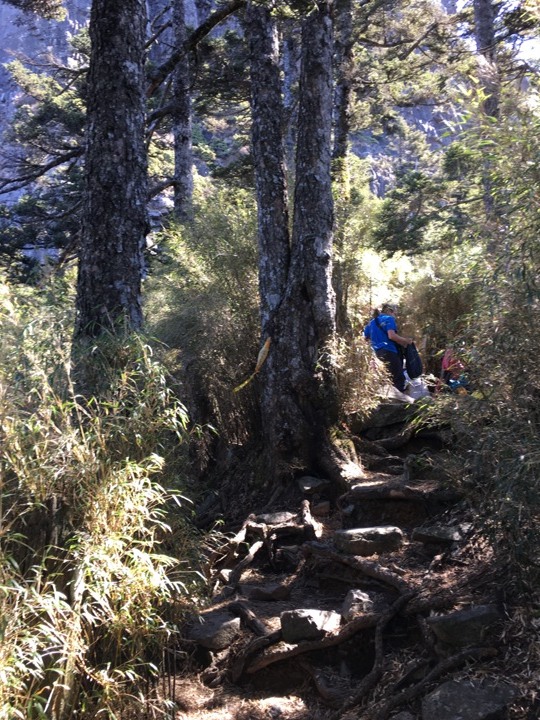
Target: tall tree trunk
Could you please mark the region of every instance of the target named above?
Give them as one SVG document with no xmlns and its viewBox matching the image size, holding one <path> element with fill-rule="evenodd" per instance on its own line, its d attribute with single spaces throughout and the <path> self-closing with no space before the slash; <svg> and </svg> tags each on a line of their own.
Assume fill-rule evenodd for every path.
<svg viewBox="0 0 540 720">
<path fill-rule="evenodd" d="M 144 261 L 143 250 L 148 227 L 146 209 L 147 187 L 145 142 L 144 53 L 146 22 L 146 4 L 144 0 L 93 0 L 90 21 L 91 54 L 88 78 L 88 99 L 86 141 L 85 188 L 77 296 L 77 335 L 96 336 L 104 329 L 114 330 L 120 321 L 134 329 L 142 327 L 141 282 Z"/>
<path fill-rule="evenodd" d="M 484 113 L 490 118 L 497 118 L 499 114 L 499 87 L 500 83 L 496 56 L 495 37 L 495 8 L 492 0 L 473 0 L 475 36 L 477 49 L 480 54 L 479 65 L 479 78 L 486 96 L 483 106 Z M 486 157 L 484 164 L 482 181 L 484 190 L 483 198 L 486 215 L 488 222 L 497 222 L 498 214 L 493 197 L 493 191 L 491 179 L 491 164 Z"/>
<path fill-rule="evenodd" d="M 296 21 L 282 21 L 281 61 L 283 78 L 285 137 L 285 161 L 290 176 L 294 176 L 294 157 L 296 144 L 298 108 L 297 97 L 297 91 L 300 63 L 300 39 L 297 31 L 298 25 Z"/>
<path fill-rule="evenodd" d="M 350 196 L 350 190 L 347 160 L 351 119 L 352 69 L 353 57 L 352 8 L 352 0 L 336 0 L 334 6 L 335 28 L 335 50 L 336 82 L 334 94 L 334 115 L 333 176 L 338 188 L 341 203 L 348 203 Z M 335 256 L 333 282 L 336 298 L 336 318 L 337 330 L 341 334 L 350 329 L 347 311 L 347 289 L 344 284 L 344 255 L 345 251 L 343 234 L 337 231 L 335 239 Z"/>
<path fill-rule="evenodd" d="M 250 2 L 246 14 L 246 23 L 250 49 L 251 72 L 252 144 L 255 170 L 258 211 L 259 279 L 261 324 L 263 341 L 268 333 L 269 322 L 283 298 L 287 281 L 290 259 L 290 242 L 288 224 L 288 210 L 282 130 L 283 106 L 281 92 L 278 34 L 269 9 Z"/>
<path fill-rule="evenodd" d="M 305 335 L 311 341 L 306 344 L 311 356 L 310 364 L 316 360 L 317 351 L 332 341 L 335 330 L 334 295 L 331 282 L 333 227 L 333 204 L 330 169 L 331 159 L 332 89 L 332 65 L 333 43 L 329 2 L 320 1 L 304 22 L 302 32 L 302 59 L 299 92 L 299 108 L 292 246 L 292 265 L 291 272 L 300 306 L 304 308 L 304 319 L 309 320 Z"/>
<path fill-rule="evenodd" d="M 176 217 L 181 220 L 188 219 L 191 213 L 193 191 L 192 156 L 192 127 L 190 74 L 190 55 L 186 52 L 180 59 L 174 70 L 173 89 L 173 109 L 172 113 L 174 144 L 174 208 Z M 174 0 L 173 7 L 173 27 L 176 48 L 185 47 L 187 37 L 187 32 L 185 18 L 185 0 Z"/>
<path fill-rule="evenodd" d="M 479 71 L 480 79 L 487 96 L 484 105 L 484 110 L 488 116 L 497 117 L 499 112 L 499 82 L 496 58 L 495 35 L 495 9 L 492 0 L 473 0 L 474 14 L 475 37 L 477 49 L 482 57 L 482 63 Z"/>
<path fill-rule="evenodd" d="M 348 152 L 350 125 L 350 109 L 352 89 L 353 51 L 352 16 L 352 0 L 335 0 L 334 10 L 335 18 L 335 51 L 336 79 L 334 109 L 334 134 L 333 157 L 335 164 L 343 164 Z"/>
<path fill-rule="evenodd" d="M 299 116 L 293 227 L 290 260 L 285 286 L 275 278 L 273 287 L 281 292 L 273 301 L 269 321 L 265 326 L 271 340 L 270 351 L 260 377 L 262 416 L 268 462 L 275 477 L 294 466 L 317 472 L 329 472 L 336 479 L 342 479 L 342 473 L 328 438 L 328 430 L 337 418 L 336 388 L 334 379 L 335 308 L 331 277 L 332 267 L 333 205 L 330 176 L 332 107 L 332 26 L 329 3 L 321 0 L 304 20 L 302 30 L 302 56 L 299 91 Z M 272 273 L 273 269 L 266 256 L 260 258 L 261 275 Z M 271 203 L 260 210 L 263 214 L 271 212 Z M 281 141 L 273 151 L 283 153 Z M 269 108 L 268 119 L 277 110 Z"/>
</svg>

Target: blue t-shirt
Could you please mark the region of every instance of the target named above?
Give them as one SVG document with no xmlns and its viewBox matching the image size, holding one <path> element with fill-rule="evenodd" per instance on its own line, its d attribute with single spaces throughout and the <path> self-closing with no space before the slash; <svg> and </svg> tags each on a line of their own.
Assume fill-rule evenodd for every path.
<svg viewBox="0 0 540 720">
<path fill-rule="evenodd" d="M 397 325 L 394 317 L 390 315 L 380 314 L 377 318 L 372 319 L 365 327 L 363 333 L 365 337 L 370 340 L 372 347 L 374 351 L 383 350 L 387 350 L 393 352 L 398 353 L 397 344 L 389 340 L 387 333 L 390 330 L 397 332 Z"/>
</svg>

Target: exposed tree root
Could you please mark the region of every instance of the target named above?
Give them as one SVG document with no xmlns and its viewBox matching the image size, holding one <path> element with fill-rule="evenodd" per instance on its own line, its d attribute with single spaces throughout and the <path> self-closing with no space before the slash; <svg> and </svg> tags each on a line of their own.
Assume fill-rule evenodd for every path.
<svg viewBox="0 0 540 720">
<path fill-rule="evenodd" d="M 227 588 L 224 588 L 223 593 L 230 595 L 234 592 L 240 581 L 243 572 L 253 561 L 256 555 L 261 548 L 265 546 L 265 540 L 259 540 L 251 545 L 247 554 L 235 567 L 230 576 Z"/>
<path fill-rule="evenodd" d="M 416 433 L 417 429 L 411 425 L 407 425 L 401 432 L 392 437 L 379 439 L 377 442 L 381 447 L 387 450 L 393 450 L 402 447 L 407 444 Z"/>
<path fill-rule="evenodd" d="M 251 658 L 261 651 L 273 644 L 275 644 L 281 640 L 281 630 L 256 638 L 247 644 L 236 656 L 232 664 L 231 671 L 231 679 L 233 683 L 238 682 L 244 673 L 245 669 Z"/>
<path fill-rule="evenodd" d="M 339 714 L 337 714 L 330 720 L 339 720 L 343 712 L 359 704 L 366 695 L 376 686 L 383 674 L 384 670 L 384 651 L 383 632 L 390 621 L 394 618 L 413 596 L 414 592 L 409 592 L 396 600 L 388 610 L 379 619 L 376 626 L 375 639 L 375 657 L 372 669 L 362 680 L 353 694 L 343 702 Z"/>
<path fill-rule="evenodd" d="M 430 500 L 435 500 L 449 502 L 455 502 L 460 499 L 460 495 L 454 491 L 442 489 L 438 487 L 412 487 L 396 480 L 392 480 L 384 483 L 369 483 L 356 485 L 351 490 L 340 497 L 339 502 L 341 506 L 348 502 L 383 500 L 405 500 L 423 503 Z"/>
<path fill-rule="evenodd" d="M 322 525 L 311 514 L 309 501 L 303 500 L 300 515 L 300 522 L 286 522 L 271 524 L 257 522 L 254 515 L 250 515 L 235 536 L 230 539 L 226 545 L 213 553 L 209 561 L 213 560 L 217 576 L 235 561 L 241 545 L 249 541 L 251 536 L 258 538 L 250 547 L 247 554 L 237 562 L 226 580 L 226 585 L 218 597 L 222 600 L 233 595 L 241 579 L 242 573 L 253 561 L 258 552 L 264 547 L 272 562 L 274 555 L 274 540 L 279 538 L 292 536 L 302 542 L 308 539 L 312 540 L 320 536 L 322 532 Z"/>
<path fill-rule="evenodd" d="M 359 572 L 394 588 L 404 594 L 412 590 L 409 584 L 395 573 L 388 569 L 373 561 L 361 559 L 361 557 L 342 554 L 331 549 L 327 546 L 320 543 L 309 542 L 304 544 L 302 548 L 306 556 L 311 556 L 331 560 L 337 563 L 341 563 L 350 567 Z"/>
<path fill-rule="evenodd" d="M 288 646 L 284 649 L 275 651 L 270 654 L 263 655 L 256 659 L 246 667 L 246 674 L 252 674 L 275 663 L 295 657 L 312 651 L 325 649 L 329 647 L 336 646 L 348 640 L 360 631 L 375 627 L 380 618 L 380 614 L 367 614 L 354 619 L 342 627 L 335 634 L 327 635 L 319 640 L 307 641 L 294 646 Z"/>
<path fill-rule="evenodd" d="M 344 705 L 343 709 L 348 709 L 358 704 L 362 699 L 379 681 L 384 671 L 384 653 L 383 632 L 388 624 L 410 600 L 415 593 L 411 592 L 397 599 L 386 613 L 382 616 L 377 624 L 375 636 L 375 658 L 373 667 L 369 674 L 363 679 L 352 697 L 350 697 Z"/>
<path fill-rule="evenodd" d="M 321 523 L 313 518 L 311 514 L 310 504 L 308 500 L 302 500 L 301 511 L 302 522 L 307 536 L 309 533 L 312 537 L 307 539 L 315 540 L 317 538 L 321 537 L 323 531 L 323 527 Z"/>
<path fill-rule="evenodd" d="M 366 476 L 363 468 L 357 458 L 353 459 L 349 458 L 342 449 L 330 441 L 327 440 L 322 442 L 317 454 L 317 464 L 324 476 L 334 483 L 336 487 L 344 491 L 348 490 L 357 483 L 365 479 Z"/>
<path fill-rule="evenodd" d="M 319 695 L 326 704 L 332 707 L 338 707 L 341 703 L 343 699 L 343 692 L 333 687 L 329 686 L 328 682 L 323 673 L 317 670 L 304 658 L 299 658 L 298 664 L 310 677 Z"/>
<path fill-rule="evenodd" d="M 399 458 L 392 457 L 384 447 L 377 441 L 369 440 L 358 435 L 352 434 L 352 440 L 356 449 L 363 458 L 366 455 L 373 455 L 384 459 L 388 462 L 395 460 L 399 460 Z"/>
<path fill-rule="evenodd" d="M 390 713 L 398 707 L 410 702 L 420 695 L 426 686 L 443 675 L 463 665 L 467 662 L 481 660 L 494 657 L 498 654 L 496 649 L 492 647 L 471 647 L 439 662 L 433 668 L 422 680 L 395 695 L 385 702 L 373 707 L 363 715 L 359 716 L 359 720 L 388 720 Z"/>
</svg>

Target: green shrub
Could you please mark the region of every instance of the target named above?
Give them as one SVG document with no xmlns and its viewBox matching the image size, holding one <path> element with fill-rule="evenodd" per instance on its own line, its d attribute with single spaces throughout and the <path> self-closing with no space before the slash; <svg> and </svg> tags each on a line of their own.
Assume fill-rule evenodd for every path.
<svg viewBox="0 0 540 720">
<path fill-rule="evenodd" d="M 538 197 L 538 165 L 540 118 L 537 106 L 517 95 L 507 86 L 501 98 L 508 106 L 496 123 L 487 122 L 481 113 L 476 124 L 469 119 L 463 142 L 483 159 L 484 182 L 477 192 L 478 204 L 471 233 L 477 258 L 465 274 L 474 290 L 469 318 L 459 335 L 467 352 L 473 394 L 453 403 L 445 417 L 453 425 L 458 448 L 462 451 L 462 482 L 500 559 L 509 564 L 509 575 L 521 589 L 537 595 L 540 582 L 538 557 L 540 498 L 540 457 L 538 442 L 540 431 L 540 339 L 536 329 L 540 321 L 540 285 L 538 271 L 540 260 Z M 470 246 L 463 248 L 463 253 L 473 254 Z M 490 192 L 489 202 L 485 202 L 487 187 Z"/>
<path fill-rule="evenodd" d="M 215 426 L 224 442 L 242 443 L 253 426 L 257 413 L 253 386 L 249 386 L 241 393 L 233 393 L 234 388 L 253 372 L 259 350 L 259 339 L 256 206 L 253 196 L 245 191 L 207 183 L 201 179 L 195 192 L 196 218 L 189 224 L 170 227 L 160 239 L 168 260 L 148 281 L 147 317 L 153 333 L 176 354 L 177 374 L 190 415 L 195 422 Z"/>
</svg>

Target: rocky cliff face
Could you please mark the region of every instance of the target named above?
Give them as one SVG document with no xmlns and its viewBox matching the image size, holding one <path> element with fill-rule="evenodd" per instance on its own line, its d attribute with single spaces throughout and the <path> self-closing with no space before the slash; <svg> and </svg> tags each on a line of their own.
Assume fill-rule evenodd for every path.
<svg viewBox="0 0 540 720">
<path fill-rule="evenodd" d="M 19 93 L 4 65 L 18 57 L 29 58 L 39 61 L 44 61 L 47 55 L 53 55 L 62 62 L 67 62 L 70 54 L 70 38 L 76 34 L 88 23 L 91 0 L 65 0 L 66 18 L 62 21 L 48 21 L 21 12 L 10 5 L 0 0 L 0 132 L 4 131 L 7 122 L 12 114 Z M 186 19 L 189 26 L 196 27 L 211 11 L 213 0 L 186 0 Z M 155 17 L 167 4 L 167 0 L 147 0 L 148 4 L 149 17 Z"/>
<path fill-rule="evenodd" d="M 0 124 L 3 128 L 11 113 L 19 91 L 11 80 L 5 65 L 18 57 L 29 58 L 38 61 L 44 61 L 46 56 L 52 54 L 63 62 L 67 61 L 69 53 L 69 38 L 76 34 L 87 22 L 90 0 L 70 0 L 66 5 L 67 14 L 66 19 L 60 22 L 50 21 L 24 14 L 4 2 L 0 2 Z"/>
</svg>

